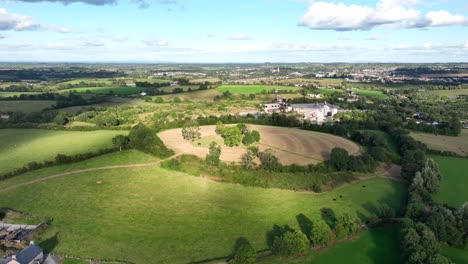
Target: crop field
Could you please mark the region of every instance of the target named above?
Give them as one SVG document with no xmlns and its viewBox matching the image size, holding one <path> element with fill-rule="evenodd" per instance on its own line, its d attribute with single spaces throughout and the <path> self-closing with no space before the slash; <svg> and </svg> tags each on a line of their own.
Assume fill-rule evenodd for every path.
<svg viewBox="0 0 468 264">
<path fill-rule="evenodd" d="M 261 138 L 258 144 L 260 150 L 262 151 L 268 148 L 272 149 L 274 154 L 279 158 L 282 164 L 289 165 L 294 163 L 303 165 L 319 163 L 328 158 L 331 151 L 334 147 L 340 147 L 345 149 L 352 154 L 358 154 L 360 151 L 360 147 L 354 143 L 346 139 L 332 135 L 310 131 L 301 130 L 292 128 L 285 128 L 265 126 L 248 125 L 249 129 L 259 131 Z M 158 133 L 159 136 L 168 147 L 179 153 L 195 155 L 203 158 L 210 152 L 206 146 L 197 146 L 188 141 L 183 139 L 181 129 L 173 129 Z M 239 162 L 242 156 L 245 152 L 245 147 L 240 146 L 232 148 L 222 145 L 221 160 Z M 202 126 L 201 131 L 202 141 L 204 137 L 218 137 L 218 141 L 223 140 L 215 133 L 215 126 Z"/>
<path fill-rule="evenodd" d="M 221 85 L 216 89 L 222 92 L 228 91 L 232 93 L 260 93 L 265 90 L 267 91 L 282 90 L 293 91 L 297 91 L 301 89 L 300 87 L 290 86 L 286 86 L 254 85 Z"/>
<path fill-rule="evenodd" d="M 438 192 L 434 195 L 434 199 L 438 202 L 442 204 L 447 204 L 454 207 L 458 207 L 468 200 L 468 173 L 467 175 L 468 167 L 468 158 L 462 158 L 439 156 L 429 156 L 434 159 L 439 166 L 440 172 L 442 176 L 442 180 L 440 184 L 440 188 Z"/>
<path fill-rule="evenodd" d="M 47 108 L 49 108 L 55 105 L 55 101 L 43 100 L 36 100 L 20 101 L 14 100 L 16 101 L 0 101 L 0 112 L 19 112 L 26 113 L 39 112 Z"/>
<path fill-rule="evenodd" d="M 275 224 L 288 224 L 297 229 L 296 215 L 303 213 L 312 220 L 320 218 L 320 209 L 326 207 L 338 214 L 346 212 L 356 216 L 369 216 L 372 212 L 372 207 L 384 202 L 399 208 L 404 195 L 404 186 L 399 183 L 380 178 L 373 178 L 359 183 L 346 185 L 331 192 L 318 194 L 246 187 L 238 185 L 214 182 L 180 173 L 163 169 L 156 165 L 147 167 L 98 170 L 40 181 L 42 177 L 57 173 L 58 169 L 54 167 L 33 172 L 4 181 L 0 186 L 0 206 L 53 218 L 50 228 L 36 243 L 59 254 L 102 259 L 116 259 L 139 263 L 185 263 L 229 255 L 235 240 L 241 236 L 247 237 L 259 251 L 266 248 L 265 235 Z M 107 165 L 107 158 L 115 164 L 117 160 L 127 161 L 129 153 L 121 152 L 127 158 L 117 158 L 120 153 L 99 157 L 99 162 L 87 161 L 89 165 Z M 84 166 L 77 163 L 71 165 L 81 170 Z M 64 164 L 59 171 L 71 171 Z M 5 190 L 21 181 L 23 185 Z"/>
<path fill-rule="evenodd" d="M 415 132 L 411 132 L 411 136 L 415 139 L 427 145 L 427 148 L 442 151 L 448 151 L 456 153 L 459 155 L 465 156 L 468 155 L 468 129 L 463 129 L 460 135 L 455 137 L 453 136 L 436 135 L 434 134 Z"/>
<path fill-rule="evenodd" d="M 452 97 L 462 95 L 468 95 L 468 89 L 454 89 L 450 90 L 440 90 L 428 91 L 428 93 L 437 95 L 442 96 Z"/>
<path fill-rule="evenodd" d="M 356 238 L 350 241 L 342 242 L 318 253 L 313 253 L 305 257 L 287 258 L 269 258 L 259 262 L 263 264 L 298 263 L 310 263 L 327 264 L 332 263 L 349 264 L 353 264 L 357 263 L 362 264 L 391 264 L 402 263 L 398 237 L 398 227 L 393 226 L 384 228 L 366 229 Z"/>
<path fill-rule="evenodd" d="M 89 87 L 75 88 L 63 90 L 61 90 L 61 93 L 66 93 L 70 91 L 75 91 L 81 93 L 86 93 L 103 94 L 107 94 L 111 93 L 115 95 L 127 95 L 136 94 L 141 92 L 145 90 L 145 88 L 131 87 L 118 87 L 113 86 L 109 87 Z"/>
<path fill-rule="evenodd" d="M 35 129 L 0 129 L 0 140 L 0 174 L 8 172 L 21 167 L 32 161 L 41 162 L 47 160 L 53 160 L 57 154 L 77 154 L 90 152 L 112 147 L 112 137 L 121 134 L 127 134 L 127 131 L 92 131 L 88 132 L 66 131 L 55 131 Z"/>
</svg>

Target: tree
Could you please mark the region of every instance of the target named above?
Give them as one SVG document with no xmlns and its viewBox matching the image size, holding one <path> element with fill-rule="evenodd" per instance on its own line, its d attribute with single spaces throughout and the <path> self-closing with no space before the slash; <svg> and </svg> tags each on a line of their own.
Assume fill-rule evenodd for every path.
<svg viewBox="0 0 468 264">
<path fill-rule="evenodd" d="M 256 130 L 252 130 L 251 133 L 252 136 L 255 141 L 258 142 L 260 141 L 260 133 Z"/>
<path fill-rule="evenodd" d="M 310 235 L 310 239 L 313 245 L 316 246 L 327 246 L 330 242 L 332 239 L 332 232 L 330 228 L 324 221 L 321 220 L 319 221 L 314 222 Z"/>
<path fill-rule="evenodd" d="M 174 153 L 171 150 L 167 149 L 160 138 L 156 134 L 153 130 L 141 123 L 132 128 L 128 136 L 129 140 L 129 146 L 144 152 L 152 154 L 162 158 L 168 157 Z"/>
<path fill-rule="evenodd" d="M 392 219 L 395 215 L 395 210 L 386 204 L 381 204 L 377 209 L 377 217 L 384 221 L 388 221 Z"/>
<path fill-rule="evenodd" d="M 183 128 L 182 131 L 182 135 L 184 139 L 189 140 L 193 140 L 201 138 L 200 127 L 197 121 L 193 120 L 190 120 L 185 123 Z"/>
<path fill-rule="evenodd" d="M 441 177 L 440 173 L 439 172 L 438 165 L 431 159 L 427 159 L 422 169 L 421 174 L 423 181 L 424 188 L 430 193 L 435 193 L 439 188 Z"/>
<path fill-rule="evenodd" d="M 66 125 L 69 121 L 69 120 L 66 113 L 64 112 L 59 112 L 54 119 L 54 122 L 58 125 Z"/>
<path fill-rule="evenodd" d="M 352 217 L 347 213 L 345 213 L 337 218 L 335 228 L 335 234 L 338 239 L 342 239 L 348 236 L 355 234 L 359 229 L 360 228 L 358 220 Z"/>
<path fill-rule="evenodd" d="M 236 126 L 232 126 L 230 127 L 226 127 L 223 129 L 223 133 L 222 135 L 224 139 L 224 143 L 225 145 L 230 147 L 239 146 L 241 142 L 242 138 L 242 133 L 240 129 Z"/>
<path fill-rule="evenodd" d="M 238 238 L 234 246 L 232 253 L 232 258 L 230 262 L 230 263 L 241 264 L 250 264 L 255 262 L 256 258 L 256 254 L 255 250 L 247 239 L 243 237 L 239 238 Z"/>
<path fill-rule="evenodd" d="M 216 142 L 211 142 L 209 148 L 209 155 L 208 153 L 205 159 L 206 163 L 211 166 L 218 166 L 220 162 L 221 148 Z"/>
<path fill-rule="evenodd" d="M 281 256 L 289 256 L 293 255 L 304 254 L 308 252 L 309 246 L 309 241 L 307 237 L 303 233 L 299 231 L 287 231 L 281 236 L 274 239 L 272 250 L 273 254 Z"/>
<path fill-rule="evenodd" d="M 256 156 L 252 150 L 249 149 L 242 155 L 241 160 L 241 166 L 245 169 L 251 169 L 255 164 L 254 159 L 255 161 Z"/>
<path fill-rule="evenodd" d="M 127 147 L 130 141 L 128 137 L 123 135 L 118 135 L 112 139 L 113 145 L 118 148 L 119 148 L 119 152 L 120 151 L 126 147 Z"/>
<path fill-rule="evenodd" d="M 243 139 L 242 138 L 242 143 L 247 146 L 250 145 L 255 142 L 255 139 L 253 137 L 251 132 L 247 132 L 246 134 L 245 132 Z"/>
<path fill-rule="evenodd" d="M 339 171 L 346 170 L 348 167 L 349 154 L 348 153 L 345 149 L 341 148 L 333 148 L 330 155 L 329 164 L 337 170 Z"/>
<path fill-rule="evenodd" d="M 267 149 L 264 151 L 259 153 L 259 157 L 261 164 L 261 168 L 265 170 L 270 172 L 273 171 L 280 171 L 282 166 L 279 161 L 279 160 L 273 153 L 271 149 Z"/>
</svg>

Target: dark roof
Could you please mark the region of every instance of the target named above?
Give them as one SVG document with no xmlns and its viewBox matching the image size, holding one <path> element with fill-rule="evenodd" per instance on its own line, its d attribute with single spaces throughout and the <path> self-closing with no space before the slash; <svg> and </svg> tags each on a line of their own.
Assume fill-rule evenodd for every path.
<svg viewBox="0 0 468 264">
<path fill-rule="evenodd" d="M 21 263 L 28 263 L 30 262 L 35 258 L 42 253 L 43 253 L 43 249 L 35 245 L 30 245 L 19 253 L 16 257 L 17 261 Z"/>
</svg>

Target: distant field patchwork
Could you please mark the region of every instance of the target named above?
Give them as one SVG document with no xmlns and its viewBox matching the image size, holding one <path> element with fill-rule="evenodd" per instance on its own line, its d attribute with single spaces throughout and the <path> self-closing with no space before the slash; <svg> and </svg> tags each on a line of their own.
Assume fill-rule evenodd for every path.
<svg viewBox="0 0 468 264">
<path fill-rule="evenodd" d="M 232 93 L 260 93 L 263 91 L 267 91 L 284 90 L 288 91 L 292 90 L 293 91 L 297 91 L 301 89 L 300 87 L 290 86 L 281 86 L 259 85 L 222 85 L 217 88 L 217 89 L 222 92 L 228 91 Z"/>
<path fill-rule="evenodd" d="M 460 155 L 464 156 L 468 155 L 468 129 L 463 129 L 460 135 L 455 137 L 451 136 L 437 135 L 433 134 L 416 132 L 412 132 L 411 135 L 413 138 L 427 145 L 427 148 L 442 151 L 448 151 L 456 153 Z"/>
<path fill-rule="evenodd" d="M 121 134 L 127 134 L 127 131 L 91 131 L 87 132 L 67 131 L 55 131 L 35 129 L 0 129 L 0 162 L 0 174 L 8 172 L 21 167 L 32 161 L 41 162 L 47 160 L 53 160 L 57 154 L 77 154 L 90 152 L 112 147 L 112 143 L 111 139 L 115 136 Z"/>
<path fill-rule="evenodd" d="M 62 93 L 66 93 L 70 91 L 75 91 L 81 93 L 85 93 L 104 94 L 125 95 L 137 94 L 142 92 L 146 90 L 146 88 L 130 87 L 118 87 L 112 86 L 110 87 L 86 87 L 61 90 Z"/>
<path fill-rule="evenodd" d="M 20 112 L 24 113 L 39 112 L 47 108 L 49 108 L 55 105 L 55 101 L 43 100 L 22 100 L 20 101 L 16 100 L 14 101 L 0 101 L 0 112 Z"/>
</svg>

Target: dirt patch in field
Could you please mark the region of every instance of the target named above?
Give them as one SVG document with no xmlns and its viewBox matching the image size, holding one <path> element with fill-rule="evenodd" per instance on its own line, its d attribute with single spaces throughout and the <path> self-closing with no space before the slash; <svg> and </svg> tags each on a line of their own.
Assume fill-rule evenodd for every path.
<svg viewBox="0 0 468 264">
<path fill-rule="evenodd" d="M 329 157 L 331 150 L 336 147 L 340 147 L 345 149 L 351 154 L 356 155 L 360 153 L 360 147 L 356 144 L 344 138 L 328 134 L 291 128 L 252 125 L 248 125 L 249 129 L 259 131 L 261 136 L 258 146 L 261 151 L 270 148 L 280 160 L 282 164 L 287 165 L 296 163 L 301 165 L 314 164 L 321 162 Z M 209 151 L 207 147 L 195 146 L 189 141 L 183 139 L 181 129 L 174 129 L 160 132 L 158 136 L 162 139 L 166 146 L 172 149 L 179 154 L 186 154 L 195 155 L 203 158 L 207 155 Z M 229 162 L 240 162 L 242 155 L 246 152 L 246 147 L 237 147 L 231 148 L 223 145 L 222 148 L 221 160 Z M 202 126 L 200 131 L 202 137 L 216 136 L 215 126 Z"/>
</svg>

